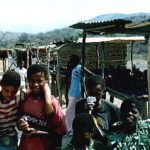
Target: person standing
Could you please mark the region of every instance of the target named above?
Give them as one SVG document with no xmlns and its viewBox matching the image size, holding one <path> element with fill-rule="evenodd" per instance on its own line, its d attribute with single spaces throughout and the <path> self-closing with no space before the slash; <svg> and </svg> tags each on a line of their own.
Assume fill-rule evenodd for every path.
<svg viewBox="0 0 150 150">
<path fill-rule="evenodd" d="M 52 149 L 53 150 L 57 150 L 61 148 L 62 137 L 66 132 L 66 128 L 65 124 L 64 115 L 61 107 L 58 100 L 53 96 L 51 95 L 46 95 L 49 93 L 50 89 L 48 90 L 46 87 L 46 80 L 48 79 L 47 75 L 47 71 L 44 65 L 37 64 L 33 64 L 28 68 L 27 73 L 27 77 L 29 85 L 30 91 L 26 96 L 20 105 L 20 110 L 19 108 L 20 114 L 18 124 L 18 129 L 22 131 L 24 131 L 23 132 L 19 146 L 19 150 L 48 150 Z M 49 111 L 52 109 L 54 111 Z"/>
<path fill-rule="evenodd" d="M 72 134 L 72 123 L 74 119 L 75 115 L 75 109 L 76 103 L 80 100 L 81 96 L 81 67 L 80 60 L 79 56 L 75 55 L 71 55 L 70 58 L 70 62 L 69 60 L 70 67 L 72 71 L 71 72 L 71 81 L 69 90 L 68 95 L 69 103 L 68 101 L 68 106 L 66 110 L 66 116 L 65 121 L 66 119 L 67 135 Z"/>
<path fill-rule="evenodd" d="M 21 78 L 21 88 L 25 88 L 27 75 L 27 69 L 23 66 L 25 66 L 25 62 L 23 60 L 19 62 L 18 67 L 14 70 L 19 73 Z"/>
<path fill-rule="evenodd" d="M 81 79 L 82 75 L 81 74 L 81 70 L 80 57 L 74 54 L 70 56 L 70 61 L 69 61 L 71 72 L 71 81 L 68 94 L 68 100 L 69 98 L 68 106 L 66 110 L 66 122 L 67 130 L 67 134 L 70 135 L 72 134 L 72 123 L 75 117 L 75 110 L 76 104 L 81 98 Z M 85 74 L 88 75 L 93 75 L 95 74 L 91 72 L 91 71 L 84 67 Z"/>
</svg>

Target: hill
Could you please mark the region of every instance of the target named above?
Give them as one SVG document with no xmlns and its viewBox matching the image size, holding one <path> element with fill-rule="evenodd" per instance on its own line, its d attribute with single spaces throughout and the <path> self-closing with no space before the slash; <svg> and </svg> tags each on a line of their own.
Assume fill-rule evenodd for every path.
<svg viewBox="0 0 150 150">
<path fill-rule="evenodd" d="M 35 43 L 35 45 L 47 45 L 55 41 L 74 41 L 79 37 L 81 37 L 82 31 L 80 30 L 75 29 L 67 27 L 68 28 L 59 29 L 43 33 L 42 32 L 37 34 L 23 33 L 4 32 L 0 31 L 0 48 L 14 48 L 16 43 Z M 134 22 L 135 18 L 139 20 L 142 18 L 150 19 L 150 13 L 137 13 L 135 14 L 108 14 L 97 16 L 87 21 L 90 21 L 88 22 L 95 21 L 102 21 L 102 22 L 107 20 L 108 21 L 116 18 L 117 20 L 118 18 L 131 19 L 131 17 Z M 136 53 L 144 53 L 145 55 L 145 48 L 140 47 L 140 49 L 137 49 Z M 121 36 L 119 35 L 121 34 L 115 34 L 111 35 L 106 35 L 109 36 Z M 122 36 L 127 36 L 125 35 L 121 35 Z"/>
<path fill-rule="evenodd" d="M 51 42 L 58 41 L 71 40 L 75 40 L 80 36 L 81 32 L 80 30 L 76 30 L 68 27 L 68 28 L 59 29 L 44 33 L 33 34 L 27 33 L 22 33 L 6 32 L 0 31 L 0 48 L 14 48 L 16 43 L 35 43 L 37 45 L 47 45 L 51 43 Z"/>
</svg>

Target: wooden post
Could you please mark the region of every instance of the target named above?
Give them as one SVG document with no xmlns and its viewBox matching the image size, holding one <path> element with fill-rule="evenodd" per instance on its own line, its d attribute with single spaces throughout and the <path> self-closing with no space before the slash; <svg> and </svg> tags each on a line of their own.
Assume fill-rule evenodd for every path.
<svg viewBox="0 0 150 150">
<path fill-rule="evenodd" d="M 131 69 L 133 73 L 133 44 L 134 42 L 132 40 L 131 49 Z"/>
<path fill-rule="evenodd" d="M 3 58 L 3 72 L 7 71 L 5 69 L 5 58 Z"/>
<path fill-rule="evenodd" d="M 81 72 L 81 93 L 83 99 L 85 96 L 85 92 L 84 79 L 84 72 L 85 58 L 85 48 L 86 34 L 87 34 L 85 30 L 83 30 L 83 36 L 82 43 L 81 56 L 81 65 L 82 63 Z"/>
<path fill-rule="evenodd" d="M 47 67 L 48 79 L 48 83 L 50 87 L 50 68 L 49 70 L 50 57 L 49 49 L 51 48 L 47 47 L 46 48 L 46 52 L 47 56 L 46 54 L 47 58 Z"/>
<path fill-rule="evenodd" d="M 96 56 L 97 58 L 96 69 L 100 69 L 100 57 L 99 50 L 99 46 L 100 45 L 96 44 Z"/>
<path fill-rule="evenodd" d="M 150 37 L 148 40 L 148 50 L 147 63 L 147 72 L 148 86 L 148 118 L 150 118 Z"/>
<path fill-rule="evenodd" d="M 102 42 L 102 46 L 101 55 L 102 69 L 101 67 L 102 71 L 101 75 L 104 80 L 105 76 L 104 74 L 105 66 L 105 62 L 104 49 L 104 42 Z"/>
<path fill-rule="evenodd" d="M 29 66 L 29 53 L 30 49 L 29 45 L 26 46 L 27 56 L 27 69 Z"/>
<path fill-rule="evenodd" d="M 37 47 L 37 51 L 36 55 L 37 61 L 36 63 L 39 63 L 39 47 Z"/>
<path fill-rule="evenodd" d="M 57 67 L 56 75 L 56 79 L 58 92 L 59 100 L 59 101 L 62 106 L 62 95 L 61 91 L 60 78 L 60 56 L 59 51 L 58 49 L 57 56 L 57 65 L 56 69 Z"/>
</svg>

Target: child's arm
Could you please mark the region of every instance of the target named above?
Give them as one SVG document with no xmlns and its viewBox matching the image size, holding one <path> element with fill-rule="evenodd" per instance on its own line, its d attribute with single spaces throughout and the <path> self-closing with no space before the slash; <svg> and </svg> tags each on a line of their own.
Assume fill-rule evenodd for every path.
<svg viewBox="0 0 150 150">
<path fill-rule="evenodd" d="M 46 83 L 44 88 L 45 100 L 45 110 L 46 114 L 50 114 L 54 113 L 54 109 L 52 105 L 51 96 L 51 92 L 48 84 Z"/>
<path fill-rule="evenodd" d="M 20 118 L 18 122 L 17 126 L 19 130 L 24 132 L 25 134 L 29 136 L 38 135 L 48 135 L 49 133 L 44 131 L 38 130 L 34 128 L 29 127 L 29 125 L 26 119 L 25 120 L 25 116 L 24 116 Z"/>
</svg>

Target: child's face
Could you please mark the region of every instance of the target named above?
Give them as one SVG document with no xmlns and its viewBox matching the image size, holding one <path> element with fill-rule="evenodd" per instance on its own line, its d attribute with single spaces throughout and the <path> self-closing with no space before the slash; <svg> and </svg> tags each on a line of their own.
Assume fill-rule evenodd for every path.
<svg viewBox="0 0 150 150">
<path fill-rule="evenodd" d="M 88 91 L 88 96 L 92 96 L 96 97 L 97 102 L 100 100 L 103 94 L 103 89 L 101 85 L 99 84 L 98 84 L 94 86 L 89 90 Z"/>
<path fill-rule="evenodd" d="M 83 135 L 80 136 L 80 138 L 83 144 L 85 145 L 89 145 L 92 138 L 92 136 L 93 134 L 89 132 L 84 132 Z"/>
<path fill-rule="evenodd" d="M 14 98 L 16 94 L 18 89 L 16 87 L 9 85 L 2 85 L 1 93 L 5 101 L 9 101 L 13 99 Z"/>
<path fill-rule="evenodd" d="M 43 91 L 46 81 L 44 73 L 38 72 L 40 73 L 34 73 L 29 77 L 28 82 L 29 82 L 29 86 L 33 94 L 38 94 L 42 89 Z"/>
<path fill-rule="evenodd" d="M 122 116 L 123 122 L 129 126 L 134 126 L 136 124 L 140 117 L 140 115 L 139 111 L 134 103 L 132 103 L 127 107 L 129 108 L 124 109 L 127 111 L 122 112 Z"/>
</svg>

